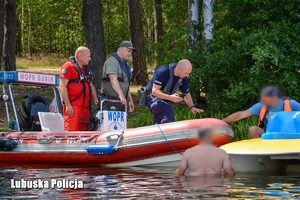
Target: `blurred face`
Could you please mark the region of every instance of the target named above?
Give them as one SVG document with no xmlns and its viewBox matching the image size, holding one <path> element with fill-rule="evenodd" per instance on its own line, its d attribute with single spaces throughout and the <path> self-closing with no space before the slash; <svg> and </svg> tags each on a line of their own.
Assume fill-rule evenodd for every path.
<svg viewBox="0 0 300 200">
<path fill-rule="evenodd" d="M 130 49 L 126 47 L 120 47 L 118 51 L 119 56 L 124 60 L 128 61 L 127 60 L 132 56 L 132 49 Z"/>
<path fill-rule="evenodd" d="M 278 97 L 270 97 L 262 95 L 261 97 L 261 101 L 264 105 L 268 106 L 273 107 L 277 106 L 279 104 L 280 100 Z"/>
<path fill-rule="evenodd" d="M 184 68 L 179 67 L 179 71 L 178 76 L 182 79 L 188 77 L 192 71 L 192 68 L 188 66 Z"/>
<path fill-rule="evenodd" d="M 214 145 L 216 135 L 215 131 L 212 131 L 212 132 L 208 134 L 205 138 L 202 139 L 202 142 L 201 139 L 200 138 L 200 143 L 203 143 L 201 142 L 208 144 L 210 144 Z"/>
<path fill-rule="evenodd" d="M 209 143 L 214 144 L 215 139 L 216 135 L 215 131 L 214 131 L 209 134 L 207 139 L 209 140 Z"/>
<path fill-rule="evenodd" d="M 82 53 L 80 53 L 78 57 L 79 57 L 81 64 L 87 66 L 91 59 L 90 51 L 88 50 L 83 51 Z"/>
</svg>

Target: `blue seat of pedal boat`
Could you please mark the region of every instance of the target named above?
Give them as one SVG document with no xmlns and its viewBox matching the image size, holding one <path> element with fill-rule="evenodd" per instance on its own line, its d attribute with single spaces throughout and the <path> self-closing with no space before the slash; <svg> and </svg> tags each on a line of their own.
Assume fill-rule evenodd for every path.
<svg viewBox="0 0 300 200">
<path fill-rule="evenodd" d="M 279 112 L 270 118 L 267 127 L 266 131 L 267 132 L 262 135 L 262 139 L 270 140 L 271 139 L 300 139 L 300 112 L 296 111 L 292 111 L 290 112 Z"/>
</svg>

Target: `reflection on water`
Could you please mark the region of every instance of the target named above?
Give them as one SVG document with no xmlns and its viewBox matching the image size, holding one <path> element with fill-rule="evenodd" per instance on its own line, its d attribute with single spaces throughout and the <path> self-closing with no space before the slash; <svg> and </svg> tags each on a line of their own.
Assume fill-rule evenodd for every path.
<svg viewBox="0 0 300 200">
<path fill-rule="evenodd" d="M 256 199 L 263 198 L 280 199 L 284 198 L 293 199 L 300 199 L 300 175 L 280 175 L 262 174 L 258 175 L 250 174 L 238 174 L 234 176 L 226 176 L 174 177 L 173 173 L 175 169 L 155 169 L 141 168 L 119 169 L 110 169 L 78 167 L 64 166 L 65 167 L 32 165 L 34 166 L 4 166 L 0 167 L 0 199 L 9 199 L 13 198 L 24 199 L 34 198 L 47 199 L 59 198 L 64 199 L 115 199 L 119 198 L 136 199 L 165 199 L 192 198 L 229 199 Z M 84 189 L 61 189 L 57 188 L 53 189 L 49 188 L 35 189 L 15 189 L 11 188 L 11 179 L 18 180 L 22 179 L 29 180 L 48 180 L 52 179 L 59 180 L 64 179 L 73 180 L 75 179 L 84 181 Z"/>
</svg>

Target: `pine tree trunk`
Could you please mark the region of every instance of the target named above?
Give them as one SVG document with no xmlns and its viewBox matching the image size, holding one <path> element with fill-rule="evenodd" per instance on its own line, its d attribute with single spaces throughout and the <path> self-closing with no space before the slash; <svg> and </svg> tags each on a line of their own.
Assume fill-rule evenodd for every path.
<svg viewBox="0 0 300 200">
<path fill-rule="evenodd" d="M 89 65 L 95 75 L 95 79 L 94 84 L 96 88 L 100 88 L 101 80 L 101 76 L 103 67 L 106 57 L 104 41 L 104 35 L 102 19 L 102 6 L 100 0 L 83 0 L 83 19 L 85 31 L 86 46 L 90 49 L 91 55 L 91 60 Z"/>
<path fill-rule="evenodd" d="M 7 71 L 12 71 L 16 70 L 16 0 L 6 0 L 5 3 L 5 13 L 4 22 L 5 28 L 4 45 L 3 56 L 4 70 Z"/>
<path fill-rule="evenodd" d="M 155 43 L 161 43 L 162 41 L 161 36 L 163 36 L 163 24 L 162 11 L 161 4 L 162 4 L 161 0 L 153 0 L 154 18 L 154 27 L 155 39 Z M 158 66 L 158 60 L 157 56 L 160 55 L 163 50 L 163 48 L 157 48 L 157 49 L 155 53 L 155 62 L 154 67 Z"/>
<path fill-rule="evenodd" d="M 146 60 L 144 52 L 144 36 L 141 13 L 141 8 L 140 1 L 138 0 L 128 0 L 128 11 L 130 30 L 131 41 L 136 49 L 138 50 L 133 51 L 133 73 L 134 83 L 138 85 L 145 85 L 148 81 L 147 69 L 146 64 Z"/>
<path fill-rule="evenodd" d="M 4 4 L 5 0 L 0 0 L 0 68 L 2 68 L 2 62 L 3 54 L 3 50 L 4 34 L 4 12 L 5 14 L 4 9 Z"/>
</svg>

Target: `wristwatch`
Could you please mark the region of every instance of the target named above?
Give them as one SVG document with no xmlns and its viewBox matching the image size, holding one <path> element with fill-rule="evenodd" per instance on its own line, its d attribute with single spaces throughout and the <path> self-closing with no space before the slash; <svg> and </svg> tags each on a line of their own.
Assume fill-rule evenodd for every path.
<svg viewBox="0 0 300 200">
<path fill-rule="evenodd" d="M 195 108 L 195 105 L 193 105 L 189 107 L 190 109 Z"/>
</svg>

